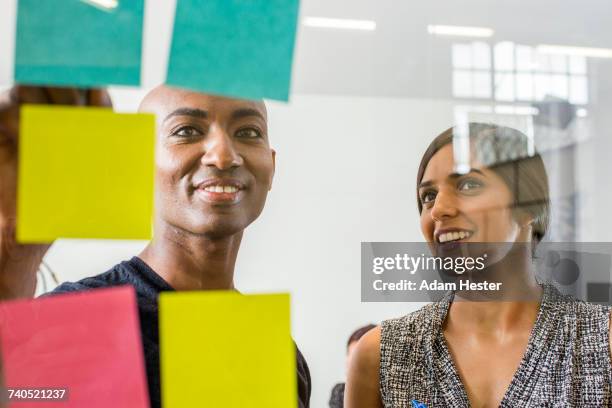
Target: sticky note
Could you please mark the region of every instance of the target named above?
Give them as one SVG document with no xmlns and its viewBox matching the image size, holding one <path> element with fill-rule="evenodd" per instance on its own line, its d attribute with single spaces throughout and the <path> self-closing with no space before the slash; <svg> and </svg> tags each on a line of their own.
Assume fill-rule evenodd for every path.
<svg viewBox="0 0 612 408">
<path fill-rule="evenodd" d="M 288 101 L 294 46 L 299 4 L 298 0 L 178 0 L 166 82 L 172 85 L 209 93 L 248 99 L 265 98 Z"/>
<path fill-rule="evenodd" d="M 140 79 L 144 0 L 63 0 L 59 1 L 19 0 L 18 6 L 14 77 L 16 82 L 28 84 L 39 84 L 65 86 L 100 86 L 112 84 L 121 85 L 140 85 Z"/>
<path fill-rule="evenodd" d="M 37 406 L 74 408 L 78 407 L 103 408 L 113 407 L 148 408 L 149 402 L 135 294 L 131 286 L 60 295 L 56 295 L 30 300 L 13 301 L 0 304 L 0 344 L 3 368 L 7 388 L 64 390 L 62 402 L 42 399 L 43 394 L 38 393 L 38 399 L 11 403 L 12 408 Z M 60 398 L 59 391 L 53 398 Z M 47 398 L 54 395 L 47 393 Z"/>
<path fill-rule="evenodd" d="M 235 292 L 213 292 L 162 293 L 160 297 L 160 344 L 162 405 L 166 407 L 193 407 L 197 406 L 235 408 L 278 408 L 297 407 L 297 380 L 295 347 L 290 335 L 290 302 L 288 294 L 256 295 L 242 295 Z"/>
<path fill-rule="evenodd" d="M 116 114 L 111 109 L 33 105 L 24 105 L 21 111 L 19 153 L 17 239 L 21 243 L 50 242 L 58 238 L 122 239 L 151 239 L 154 178 L 154 149 L 155 129 L 154 116 L 147 114 Z"/>
</svg>

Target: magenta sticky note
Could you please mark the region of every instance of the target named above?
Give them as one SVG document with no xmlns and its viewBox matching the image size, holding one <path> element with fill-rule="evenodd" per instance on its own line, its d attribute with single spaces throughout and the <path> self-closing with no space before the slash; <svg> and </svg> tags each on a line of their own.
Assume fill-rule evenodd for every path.
<svg viewBox="0 0 612 408">
<path fill-rule="evenodd" d="M 37 407 L 140 408 L 149 407 L 149 402 L 135 293 L 133 288 L 127 286 L 51 296 L 32 300 L 25 300 L 0 303 L 0 345 L 5 381 L 12 408 L 37 406 Z M 59 403 L 60 393 L 53 390 L 65 390 Z M 20 391 L 18 396 L 14 395 L 15 390 Z M 21 390 L 33 390 L 32 394 Z"/>
</svg>

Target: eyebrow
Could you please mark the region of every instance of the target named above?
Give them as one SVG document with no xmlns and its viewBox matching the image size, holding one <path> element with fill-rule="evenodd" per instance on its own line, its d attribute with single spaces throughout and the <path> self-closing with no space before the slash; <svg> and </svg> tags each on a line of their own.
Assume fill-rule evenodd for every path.
<svg viewBox="0 0 612 408">
<path fill-rule="evenodd" d="M 476 173 L 482 175 L 483 177 L 487 177 L 486 176 L 481 170 L 473 168 L 472 167 L 468 173 L 456 173 L 456 172 L 449 175 L 448 178 L 453 179 L 455 179 L 466 175 L 472 173 Z M 423 187 L 428 187 L 434 184 L 434 182 L 430 180 L 431 181 L 426 181 L 419 184 L 418 189 L 425 188 Z"/>
<path fill-rule="evenodd" d="M 169 114 L 164 118 L 164 123 L 171 118 L 177 116 L 188 116 L 200 119 L 204 119 L 208 118 L 208 112 L 204 110 L 197 108 L 190 108 L 182 107 L 184 108 L 179 108 L 175 110 Z"/>
<path fill-rule="evenodd" d="M 188 116 L 200 119 L 207 119 L 209 115 L 207 111 L 197 108 L 189 108 L 185 107 L 183 108 L 179 108 L 175 110 L 169 114 L 164 118 L 164 122 L 175 116 Z M 250 108 L 243 108 L 233 111 L 231 117 L 233 120 L 242 119 L 242 118 L 255 116 L 265 120 L 265 117 L 258 110 Z"/>
<path fill-rule="evenodd" d="M 255 109 L 249 108 L 242 108 L 236 110 L 232 112 L 231 119 L 235 120 L 254 116 L 258 117 L 264 120 L 265 122 L 265 118 L 262 114 L 262 113 Z"/>
</svg>

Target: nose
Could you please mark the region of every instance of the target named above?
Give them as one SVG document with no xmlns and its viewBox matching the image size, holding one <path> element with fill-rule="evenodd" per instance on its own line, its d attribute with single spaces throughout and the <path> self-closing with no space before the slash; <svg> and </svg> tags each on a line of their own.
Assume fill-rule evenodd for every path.
<svg viewBox="0 0 612 408">
<path fill-rule="evenodd" d="M 243 163 L 243 158 L 236 150 L 232 137 L 224 130 L 217 126 L 213 125 L 209 130 L 209 132 L 204 141 L 205 152 L 202 158 L 202 163 L 207 166 L 213 166 L 220 170 L 227 170 L 232 168 L 241 166 Z"/>
<path fill-rule="evenodd" d="M 455 198 L 453 194 L 447 192 L 439 191 L 435 199 L 434 204 L 430 212 L 431 217 L 435 221 L 440 221 L 446 218 L 450 218 L 454 217 L 458 214 L 458 210 Z"/>
</svg>

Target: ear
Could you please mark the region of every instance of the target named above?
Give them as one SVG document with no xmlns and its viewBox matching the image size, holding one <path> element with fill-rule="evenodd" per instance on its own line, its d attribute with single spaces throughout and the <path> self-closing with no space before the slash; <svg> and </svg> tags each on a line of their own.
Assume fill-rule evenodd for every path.
<svg viewBox="0 0 612 408">
<path fill-rule="evenodd" d="M 275 167 L 276 155 L 276 151 L 273 149 L 271 149 L 272 165 L 272 173 L 270 178 L 269 189 L 268 191 L 271 191 L 274 177 L 275 173 Z"/>
<path fill-rule="evenodd" d="M 534 215 L 522 208 L 518 207 L 513 209 L 512 212 L 513 217 L 518 224 L 522 228 L 531 227 L 535 221 Z"/>
<path fill-rule="evenodd" d="M 520 233 L 525 241 L 530 240 L 533 236 L 533 231 L 535 220 L 536 222 L 534 215 L 526 211 L 518 211 L 516 214 L 516 221 L 518 224 L 521 232 Z"/>
<path fill-rule="evenodd" d="M 532 226 L 535 221 L 535 219 L 533 215 L 523 211 L 521 211 L 518 220 L 520 225 L 524 228 L 528 227 L 532 227 Z"/>
</svg>

